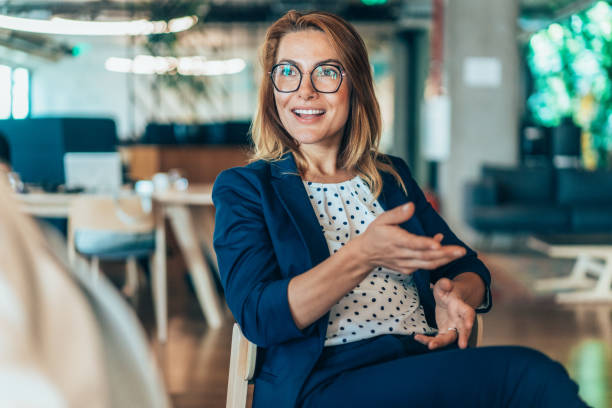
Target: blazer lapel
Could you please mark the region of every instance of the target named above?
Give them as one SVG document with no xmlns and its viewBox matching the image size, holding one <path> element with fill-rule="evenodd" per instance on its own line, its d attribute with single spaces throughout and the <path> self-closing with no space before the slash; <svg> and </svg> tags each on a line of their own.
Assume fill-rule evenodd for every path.
<svg viewBox="0 0 612 408">
<path fill-rule="evenodd" d="M 406 196 L 403 191 L 393 176 L 390 173 L 380 172 L 383 179 L 383 189 L 378 199 L 383 209 L 388 210 L 409 202 L 414 202 L 416 197 Z M 422 300 L 428 299 L 431 295 L 429 288 L 429 272 L 419 269 L 412 274 L 415 284 L 419 291 L 420 296 Z M 399 225 L 409 232 L 418 235 L 424 235 L 424 231 L 422 226 L 418 220 L 416 214 L 407 221 Z M 407 186 L 408 191 L 410 192 L 409 186 Z M 410 180 L 404 180 L 405 183 Z"/>
<path fill-rule="evenodd" d="M 310 267 L 317 265 L 329 257 L 329 250 L 323 234 L 321 233 L 320 226 L 306 192 L 301 179 L 298 173 L 294 158 L 291 153 L 286 153 L 280 161 L 271 163 L 272 185 L 292 220 L 296 226 L 302 240 L 308 251 L 312 265 Z"/>
<path fill-rule="evenodd" d="M 390 173 L 380 172 L 383 179 L 383 188 L 378 200 L 384 210 L 389 210 L 406 203 L 415 201 L 416 197 L 412 197 L 406 196 L 401 188 L 395 179 Z M 421 225 L 418 221 L 416 215 L 399 226 L 414 234 L 423 235 L 424 231 Z"/>
</svg>

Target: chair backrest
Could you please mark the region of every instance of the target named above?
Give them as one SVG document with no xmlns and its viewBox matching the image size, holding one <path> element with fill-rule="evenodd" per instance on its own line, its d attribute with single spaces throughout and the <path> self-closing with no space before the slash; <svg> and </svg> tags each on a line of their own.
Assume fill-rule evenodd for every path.
<svg viewBox="0 0 612 408">
<path fill-rule="evenodd" d="M 143 209 L 140 197 L 133 195 L 122 197 L 87 195 L 73 199 L 70 205 L 68 217 L 68 251 L 71 262 L 75 259 L 75 232 L 80 230 L 114 232 L 121 233 L 143 233 L 153 231 L 155 227 L 154 217 L 151 212 L 147 212 Z"/>
<path fill-rule="evenodd" d="M 154 221 L 153 214 L 148 213 L 143 210 L 140 197 L 136 195 L 131 195 L 123 197 L 85 195 L 72 200 L 69 211 L 69 219 L 74 228 L 80 228 L 92 230 L 99 230 L 119 232 L 131 232 L 133 233 L 144 232 L 154 229 Z"/>
<path fill-rule="evenodd" d="M 257 346 L 249 341 L 242 333 L 238 324 L 234 322 L 232 337 L 230 363 L 226 404 L 226 408 L 246 408 L 247 399 L 248 383 L 253 377 L 256 361 L 256 352 Z M 483 334 L 483 323 L 481 315 L 477 315 L 474 324 L 471 334 L 468 340 L 468 347 L 476 347 L 481 343 Z"/>
</svg>

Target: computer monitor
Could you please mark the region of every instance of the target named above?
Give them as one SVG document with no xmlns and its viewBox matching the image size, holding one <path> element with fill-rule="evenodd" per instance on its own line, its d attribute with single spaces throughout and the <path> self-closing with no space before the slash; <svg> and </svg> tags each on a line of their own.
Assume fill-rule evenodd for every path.
<svg viewBox="0 0 612 408">
<path fill-rule="evenodd" d="M 114 120 L 109 118 L 39 117 L 33 118 L 0 120 L 0 129 L 8 138 L 11 151 L 11 158 L 13 170 L 18 173 L 24 182 L 51 187 L 65 183 L 63 161 L 64 154 L 70 152 L 116 152 L 117 140 L 116 129 Z"/>
<path fill-rule="evenodd" d="M 104 153 L 66 153 L 64 156 L 64 165 L 66 185 L 67 188 L 84 188 L 86 192 L 99 193 L 113 193 L 118 192 L 122 184 L 122 174 L 120 154 L 116 152 L 106 152 Z"/>
</svg>

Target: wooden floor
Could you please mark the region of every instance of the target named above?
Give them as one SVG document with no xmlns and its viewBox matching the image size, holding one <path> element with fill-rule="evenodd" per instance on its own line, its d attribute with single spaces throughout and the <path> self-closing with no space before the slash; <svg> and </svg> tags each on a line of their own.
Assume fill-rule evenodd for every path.
<svg viewBox="0 0 612 408">
<path fill-rule="evenodd" d="M 534 253 L 509 254 L 489 253 L 482 256 L 492 272 L 494 309 L 484 317 L 483 345 L 511 344 L 529 346 L 544 352 L 564 365 L 579 384 L 583 398 L 591 405 L 597 408 L 612 407 L 612 305 L 570 306 L 557 306 L 550 296 L 537 295 L 531 289 L 534 279 L 570 273 L 572 262 L 563 260 L 552 260 Z M 228 311 L 227 323 L 220 330 L 210 330 L 205 323 L 193 292 L 189 289 L 181 260 L 170 256 L 169 291 L 169 341 L 163 346 L 154 340 L 154 325 L 150 297 L 144 290 L 137 305 L 138 313 L 150 336 L 152 349 L 159 362 L 175 408 L 224 408 L 226 391 L 232 319 Z"/>
</svg>

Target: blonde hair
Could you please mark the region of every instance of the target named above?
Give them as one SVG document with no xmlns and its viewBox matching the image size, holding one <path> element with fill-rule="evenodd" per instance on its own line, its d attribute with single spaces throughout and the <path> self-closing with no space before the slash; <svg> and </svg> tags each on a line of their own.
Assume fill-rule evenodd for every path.
<svg viewBox="0 0 612 408">
<path fill-rule="evenodd" d="M 340 168 L 353 171 L 363 178 L 376 198 L 380 195 L 382 188 L 382 178 L 378 170 L 390 173 L 406 193 L 406 188 L 399 175 L 393 167 L 389 158 L 378 151 L 381 134 L 381 118 L 379 105 L 375 95 L 372 76 L 366 48 L 362 39 L 352 25 L 334 14 L 319 11 L 303 13 L 292 10 L 279 19 L 268 29 L 261 51 L 260 61 L 263 69 L 263 76 L 258 98 L 258 106 L 251 128 L 251 133 L 254 144 L 253 160 L 277 161 L 287 152 L 293 152 L 299 172 L 303 173 L 307 166 L 306 160 L 299 150 L 299 145 L 283 126 L 276 108 L 272 83 L 269 73 L 276 62 L 278 45 L 285 34 L 314 29 L 326 34 L 352 84 L 359 84 L 351 88 L 349 113 L 338 155 L 338 164 Z"/>
</svg>

